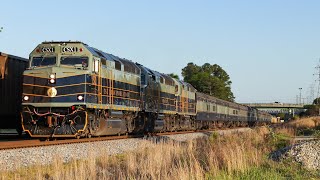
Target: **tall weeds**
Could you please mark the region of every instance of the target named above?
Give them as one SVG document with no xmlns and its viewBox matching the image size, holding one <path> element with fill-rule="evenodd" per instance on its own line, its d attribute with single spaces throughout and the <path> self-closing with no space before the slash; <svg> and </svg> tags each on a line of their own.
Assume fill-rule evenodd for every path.
<svg viewBox="0 0 320 180">
<path fill-rule="evenodd" d="M 37 169 L 36 173 L 31 177 L 17 171 L 15 176 L 11 176 L 7 173 L 0 173 L 0 177 L 3 179 L 13 178 L 12 179 L 72 179 L 189 179 L 204 179 L 213 178 L 224 172 L 227 176 L 237 172 L 245 172 L 250 168 L 260 166 L 264 160 L 264 156 L 270 149 L 266 140 L 266 136 L 268 133 L 268 129 L 259 129 L 245 133 L 226 135 L 223 136 L 215 135 L 209 138 L 204 138 L 186 142 L 177 142 L 165 139 L 155 142 L 152 140 L 146 140 L 139 150 L 112 156 L 104 155 L 98 158 L 93 157 L 89 157 L 85 160 L 71 162 L 63 165 L 62 160 L 56 160 L 53 165 L 42 167 L 32 167 L 24 170 L 27 171 L 33 171 Z"/>
</svg>

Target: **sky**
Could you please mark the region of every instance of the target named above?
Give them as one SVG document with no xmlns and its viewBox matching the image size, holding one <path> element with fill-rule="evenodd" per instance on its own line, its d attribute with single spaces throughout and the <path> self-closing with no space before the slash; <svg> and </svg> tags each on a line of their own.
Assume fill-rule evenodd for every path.
<svg viewBox="0 0 320 180">
<path fill-rule="evenodd" d="M 306 1 L 296 0 L 270 0 L 266 1 L 246 0 L 226 0 L 222 1 L 212 0 L 205 1 L 173 0 L 152 1 L 148 0 L 119 0 L 115 1 L 107 0 L 81 0 L 73 1 L 57 0 L 51 1 L 31 0 L 25 1 L 11 0 L 9 1 L 1 1 L 0 26 L 4 28 L 0 34 L 0 51 L 22 57 L 28 57 L 30 52 L 40 43 L 44 41 L 60 41 L 77 40 L 108 53 L 137 62 L 157 71 L 165 73 L 173 73 L 181 75 L 181 69 L 191 62 L 200 65 L 207 63 L 220 65 L 229 75 L 232 82 L 231 87 L 237 102 L 244 103 L 266 103 L 271 102 L 296 103 L 300 94 L 299 88 L 302 88 L 301 95 L 305 103 L 311 100 L 313 90 L 315 99 L 317 95 L 319 82 L 316 82 L 319 72 L 315 67 L 319 64 L 320 52 L 320 1 L 310 0 Z"/>
</svg>

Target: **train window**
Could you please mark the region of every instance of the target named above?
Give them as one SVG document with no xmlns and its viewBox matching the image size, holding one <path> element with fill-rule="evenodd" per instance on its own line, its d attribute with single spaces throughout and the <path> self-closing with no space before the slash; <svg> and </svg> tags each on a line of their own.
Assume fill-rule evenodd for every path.
<svg viewBox="0 0 320 180">
<path fill-rule="evenodd" d="M 106 59 L 101 58 L 103 59 L 101 59 L 101 64 L 104 66 L 106 66 Z"/>
<path fill-rule="evenodd" d="M 160 77 L 160 83 L 164 83 L 164 81 L 163 77 Z"/>
<path fill-rule="evenodd" d="M 121 70 L 121 63 L 120 62 L 115 60 L 114 63 L 115 61 L 115 69 L 122 71 Z"/>
<path fill-rule="evenodd" d="M 44 66 L 55 65 L 56 63 L 56 57 L 33 57 L 31 64 L 31 66 Z"/>
<path fill-rule="evenodd" d="M 207 105 L 207 111 L 210 111 L 210 105 Z"/>
<path fill-rule="evenodd" d="M 195 90 L 191 85 L 190 90 L 191 88 L 191 92 L 195 92 Z"/>
<path fill-rule="evenodd" d="M 61 59 L 60 63 L 64 65 L 76 65 L 78 64 L 83 66 L 81 67 L 88 67 L 88 57 L 77 57 L 72 56 L 68 57 L 61 57 Z"/>
<path fill-rule="evenodd" d="M 216 107 L 214 105 L 212 109 L 214 111 L 216 111 Z"/>
<path fill-rule="evenodd" d="M 163 82 L 167 85 L 174 86 L 175 84 L 173 78 L 165 74 L 161 74 L 161 75 L 164 79 L 165 82 Z"/>
<path fill-rule="evenodd" d="M 135 74 L 139 74 L 139 70 L 136 65 L 132 62 L 126 59 L 121 59 L 122 65 L 123 63 L 124 71 L 127 72 Z"/>
<path fill-rule="evenodd" d="M 94 60 L 94 72 L 98 73 L 99 71 L 99 60 Z"/>
<path fill-rule="evenodd" d="M 141 73 L 141 84 L 144 85 L 146 84 L 146 77 L 144 73 Z"/>
</svg>

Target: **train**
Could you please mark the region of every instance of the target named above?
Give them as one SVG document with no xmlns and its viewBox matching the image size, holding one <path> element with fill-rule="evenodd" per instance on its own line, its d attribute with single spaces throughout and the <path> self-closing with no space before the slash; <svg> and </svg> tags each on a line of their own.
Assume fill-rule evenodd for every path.
<svg viewBox="0 0 320 180">
<path fill-rule="evenodd" d="M 21 129 L 33 138 L 53 138 L 62 137 L 89 138 L 95 136 L 147 133 L 206 129 L 222 127 L 242 127 L 269 124 L 271 120 L 271 115 L 251 107 L 224 100 L 198 92 L 192 85 L 149 68 L 141 64 L 105 52 L 79 41 L 53 41 L 41 43 L 30 53 L 27 70 L 23 71 L 21 119 Z"/>
<path fill-rule="evenodd" d="M 11 129 L 15 129 L 21 136 L 22 132 L 21 121 L 20 115 L 22 99 L 22 75 L 24 70 L 28 67 L 29 63 L 28 59 L 0 52 L 0 132 L 9 132 L 4 130 Z"/>
</svg>

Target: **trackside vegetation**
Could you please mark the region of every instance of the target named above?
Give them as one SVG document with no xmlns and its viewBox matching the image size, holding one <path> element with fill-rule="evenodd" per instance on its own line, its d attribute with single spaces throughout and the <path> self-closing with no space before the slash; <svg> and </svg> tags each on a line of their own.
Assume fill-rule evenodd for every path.
<svg viewBox="0 0 320 180">
<path fill-rule="evenodd" d="M 200 92 L 225 100 L 233 102 L 235 98 L 231 90 L 231 86 L 232 82 L 230 79 L 230 77 L 224 69 L 220 66 L 216 64 L 210 65 L 212 64 L 206 63 L 201 66 L 199 66 L 195 64 L 190 62 L 187 66 L 182 69 L 182 73 L 183 79 L 184 81 L 189 83 L 193 86 Z"/>
<path fill-rule="evenodd" d="M 103 155 L 99 157 L 89 157 L 83 160 L 75 160 L 68 163 L 63 163 L 61 159 L 57 158 L 52 165 L 45 166 L 37 166 L 22 168 L 9 172 L 0 172 L 0 179 L 109 179 L 187 179 L 279 179 L 320 179 L 320 172 L 305 170 L 301 165 L 289 160 L 278 162 L 269 159 L 269 153 L 291 143 L 290 137 L 294 136 L 291 129 L 281 129 L 271 130 L 265 127 L 262 128 L 257 128 L 248 132 L 236 134 L 222 135 L 214 133 L 207 138 L 203 138 L 185 142 L 178 142 L 166 139 L 146 140 L 140 149 L 122 154 L 114 155 Z"/>
</svg>

